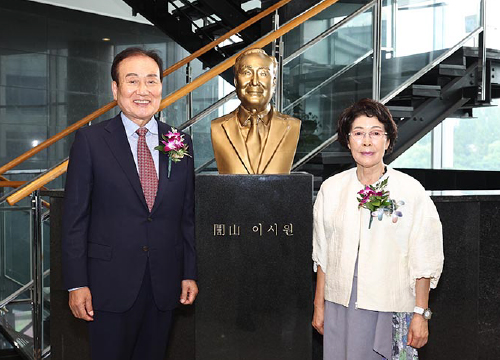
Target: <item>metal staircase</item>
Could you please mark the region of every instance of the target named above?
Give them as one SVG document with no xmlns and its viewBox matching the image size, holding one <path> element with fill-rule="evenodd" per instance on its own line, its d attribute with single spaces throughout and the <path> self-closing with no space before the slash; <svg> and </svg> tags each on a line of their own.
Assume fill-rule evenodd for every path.
<svg viewBox="0 0 500 360">
<path fill-rule="evenodd" d="M 484 101 L 479 100 L 481 84 L 481 78 L 479 66 L 478 48 L 463 47 L 458 48 L 442 61 L 430 64 L 420 77 L 406 87 L 398 94 L 386 102 L 398 125 L 398 140 L 393 152 L 385 157 L 385 162 L 389 163 L 394 160 L 430 131 L 438 124 L 448 117 L 473 117 L 473 108 L 491 106 L 491 101 L 500 97 L 500 81 L 494 77 L 496 69 L 500 68 L 500 51 L 488 50 L 486 66 L 487 75 L 486 80 L 486 97 Z M 353 165 L 349 152 L 332 145 L 317 156 L 316 163 L 320 161 L 324 166 L 320 168 L 322 179 Z M 428 57 L 429 53 L 409 56 L 404 62 L 414 64 L 417 69 L 422 58 Z M 390 69 L 398 68 L 398 64 L 401 60 L 388 59 L 385 67 L 389 72 L 382 75 L 391 78 Z"/>
<path fill-rule="evenodd" d="M 232 29 L 248 20 L 255 15 L 278 1 L 274 0 L 173 0 L 124 0 L 133 10 L 135 14 L 139 13 L 146 18 L 158 28 L 189 52 L 192 53 Z M 203 55 L 199 58 L 203 63 L 205 67 L 213 67 L 236 53 L 275 28 L 275 19 L 266 19 L 256 24 L 250 26 L 219 46 Z M 316 0 L 302 0 L 293 2 L 280 12 L 280 22 L 284 23 L 320 1 Z M 363 4 L 367 2 L 362 0 L 340 0 L 338 4 Z M 232 83 L 233 72 L 229 70 L 220 75 L 227 81 Z M 339 9 L 343 6 L 335 6 Z"/>
</svg>

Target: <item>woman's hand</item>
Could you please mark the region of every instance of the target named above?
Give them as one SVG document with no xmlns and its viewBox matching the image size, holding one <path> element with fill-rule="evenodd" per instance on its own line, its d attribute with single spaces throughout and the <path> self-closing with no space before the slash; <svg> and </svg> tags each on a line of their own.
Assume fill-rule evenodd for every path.
<svg viewBox="0 0 500 360">
<path fill-rule="evenodd" d="M 325 299 L 324 295 L 325 281 L 325 274 L 320 266 L 318 266 L 317 271 L 317 279 L 315 295 L 314 304 L 314 311 L 313 316 L 312 325 L 319 333 L 323 335 L 324 331 L 324 317 Z"/>
<path fill-rule="evenodd" d="M 423 347 L 427 343 L 429 334 L 428 327 L 428 321 L 423 316 L 418 314 L 414 314 L 408 332 L 408 337 L 407 335 L 408 340 L 407 344 L 417 349 Z"/>
<path fill-rule="evenodd" d="M 314 308 L 314 310 L 312 322 L 312 326 L 322 335 L 324 334 L 324 301 L 323 304 L 316 305 L 315 303 Z"/>
</svg>

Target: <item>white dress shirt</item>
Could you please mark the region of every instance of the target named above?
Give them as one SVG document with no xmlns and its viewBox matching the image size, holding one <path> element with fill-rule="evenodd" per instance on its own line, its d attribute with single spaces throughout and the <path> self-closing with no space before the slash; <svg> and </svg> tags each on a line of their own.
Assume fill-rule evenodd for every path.
<svg viewBox="0 0 500 360">
<path fill-rule="evenodd" d="M 159 151 L 153 149 L 159 145 L 158 128 L 158 124 L 154 117 L 143 127 L 149 129 L 145 136 L 147 145 L 152 155 L 157 175 L 159 179 Z M 139 136 L 135 131 L 140 128 L 138 125 L 129 119 L 121 112 L 121 117 L 125 130 L 127 137 L 136 166 L 138 174 L 139 174 L 138 162 L 137 155 L 137 148 Z"/>
</svg>

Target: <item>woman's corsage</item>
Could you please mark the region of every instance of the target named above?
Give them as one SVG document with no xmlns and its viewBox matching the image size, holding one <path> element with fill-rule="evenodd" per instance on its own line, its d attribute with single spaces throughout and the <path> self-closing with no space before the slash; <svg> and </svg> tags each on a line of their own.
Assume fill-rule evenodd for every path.
<svg viewBox="0 0 500 360">
<path fill-rule="evenodd" d="M 367 186 L 358 192 L 358 196 L 359 208 L 363 207 L 369 210 L 371 214 L 369 225 L 369 230 L 371 227 L 372 221 L 374 217 L 377 217 L 380 222 L 383 218 L 383 215 L 391 216 L 393 223 L 397 222 L 398 218 L 403 216 L 402 212 L 398 208 L 404 205 L 404 201 L 396 201 L 389 198 L 390 192 L 386 188 L 389 177 L 384 180 L 379 182 L 374 185 Z"/>
<path fill-rule="evenodd" d="M 168 173 L 167 177 L 170 178 L 171 168 L 171 163 L 181 161 L 186 155 L 192 157 L 188 152 L 188 145 L 184 143 L 184 135 L 178 132 L 178 130 L 172 127 L 170 131 L 166 134 L 162 134 L 161 144 L 155 147 L 155 149 L 169 156 L 168 169 Z"/>
</svg>

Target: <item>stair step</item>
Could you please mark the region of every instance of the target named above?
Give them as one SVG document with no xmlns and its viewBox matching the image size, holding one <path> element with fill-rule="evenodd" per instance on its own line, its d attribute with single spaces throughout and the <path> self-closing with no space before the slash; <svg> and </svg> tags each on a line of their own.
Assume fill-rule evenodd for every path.
<svg viewBox="0 0 500 360">
<path fill-rule="evenodd" d="M 213 37 L 217 37 L 223 35 L 230 30 L 222 22 L 218 21 L 202 27 L 200 29 L 196 29 L 195 33 L 205 33 L 210 35 Z"/>
<path fill-rule="evenodd" d="M 412 92 L 412 96 L 435 97 L 439 97 L 441 94 L 441 86 L 437 85 L 431 85 L 415 84 L 411 86 Z"/>
<path fill-rule="evenodd" d="M 391 113 L 394 118 L 400 118 L 411 117 L 413 113 L 414 109 L 412 106 L 389 106 L 391 105 L 387 106 Z"/>
<path fill-rule="evenodd" d="M 246 42 L 241 41 L 243 42 L 239 42 L 227 45 L 221 48 L 223 51 L 229 54 L 233 54 L 239 51 L 247 46 L 248 45 L 244 43 Z"/>
<path fill-rule="evenodd" d="M 187 16 L 193 21 L 203 18 L 207 17 L 207 14 L 212 15 L 213 12 L 211 8 L 204 3 L 199 1 L 194 1 L 189 5 L 185 5 L 176 9 L 172 13 L 172 15 L 178 17 L 183 17 Z"/>
<path fill-rule="evenodd" d="M 463 47 L 464 55 L 467 57 L 471 57 L 476 58 L 479 56 L 478 53 L 478 48 L 476 47 Z M 487 58 L 493 60 L 500 60 L 500 50 L 494 49 L 487 49 L 486 52 Z"/>
<path fill-rule="evenodd" d="M 439 75 L 457 77 L 464 76 L 466 71 L 466 66 L 464 65 L 443 64 L 439 64 Z"/>
<path fill-rule="evenodd" d="M 332 164 L 344 164 L 351 163 L 352 161 L 352 157 L 350 152 L 345 151 L 345 152 L 338 151 L 336 152 L 323 152 L 322 155 L 323 164 L 325 165 Z"/>
<path fill-rule="evenodd" d="M 253 17 L 259 13 L 260 13 L 262 9 L 258 8 L 253 8 L 255 9 L 252 9 L 246 12 L 249 18 Z"/>
</svg>

